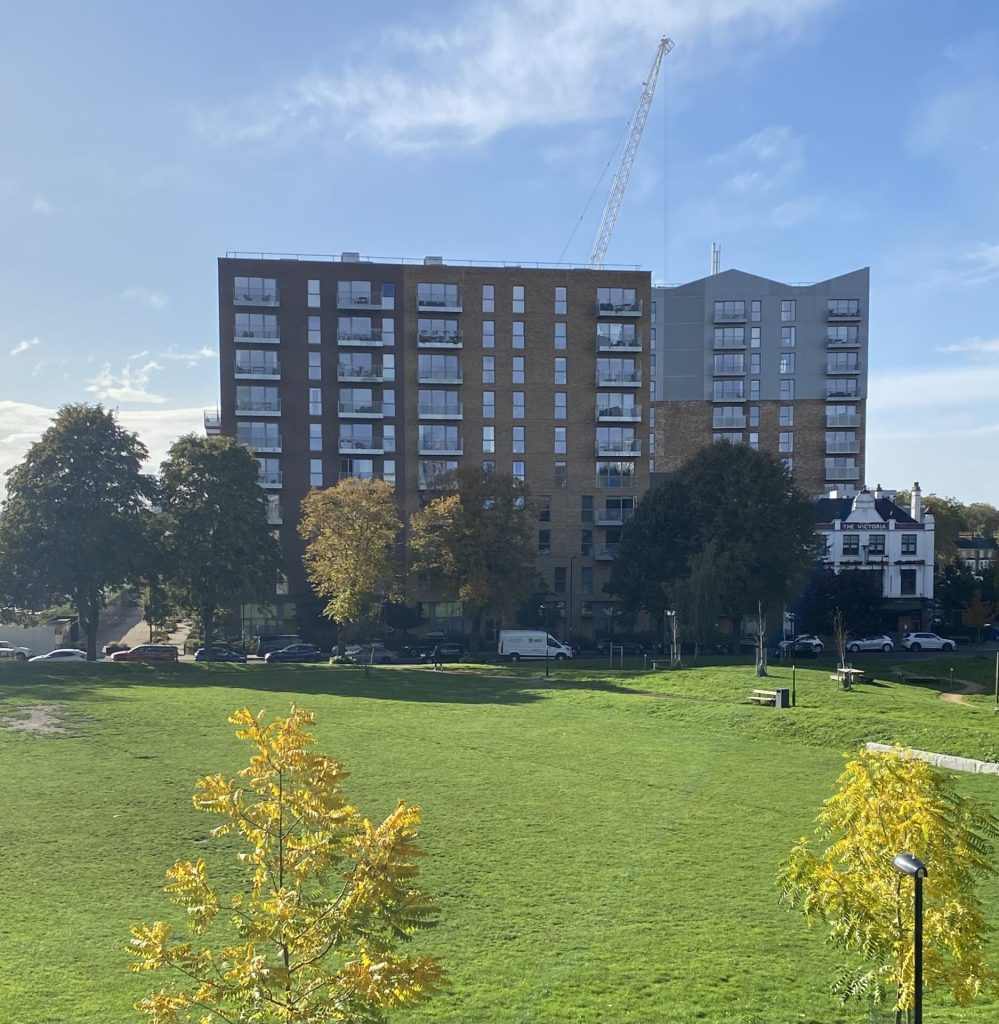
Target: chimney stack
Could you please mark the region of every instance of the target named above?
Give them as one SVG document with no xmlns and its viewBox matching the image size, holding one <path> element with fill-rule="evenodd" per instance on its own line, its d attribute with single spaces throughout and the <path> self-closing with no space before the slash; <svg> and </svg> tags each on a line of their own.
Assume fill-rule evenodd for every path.
<svg viewBox="0 0 999 1024">
<path fill-rule="evenodd" d="M 913 485 L 910 502 L 910 514 L 912 518 L 918 522 L 921 522 L 923 517 L 920 485 L 917 480 Z"/>
</svg>

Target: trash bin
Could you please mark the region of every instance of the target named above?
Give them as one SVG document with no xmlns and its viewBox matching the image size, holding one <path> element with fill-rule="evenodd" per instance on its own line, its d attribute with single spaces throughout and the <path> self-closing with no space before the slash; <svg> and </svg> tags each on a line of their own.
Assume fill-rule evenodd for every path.
<svg viewBox="0 0 999 1024">
<path fill-rule="evenodd" d="M 790 690 L 787 688 L 776 688 L 775 691 L 776 695 L 774 704 L 775 708 L 788 708 L 791 706 L 790 695 Z"/>
</svg>

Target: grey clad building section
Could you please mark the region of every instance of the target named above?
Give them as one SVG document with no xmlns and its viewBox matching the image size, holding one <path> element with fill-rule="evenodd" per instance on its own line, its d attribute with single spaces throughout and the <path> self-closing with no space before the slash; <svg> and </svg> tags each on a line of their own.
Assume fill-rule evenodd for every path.
<svg viewBox="0 0 999 1024">
<path fill-rule="evenodd" d="M 817 495 L 835 487 L 848 494 L 863 485 L 868 353 L 869 270 L 865 268 L 818 283 L 805 285 L 784 283 L 732 269 L 678 286 L 653 288 L 653 340 L 650 371 L 652 472 L 671 472 L 708 443 L 744 443 L 773 453 L 785 461 L 801 489 Z"/>
</svg>

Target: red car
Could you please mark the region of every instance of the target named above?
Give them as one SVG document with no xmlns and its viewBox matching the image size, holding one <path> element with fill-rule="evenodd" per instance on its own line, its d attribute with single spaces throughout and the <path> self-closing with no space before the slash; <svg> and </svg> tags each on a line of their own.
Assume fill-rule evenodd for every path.
<svg viewBox="0 0 999 1024">
<path fill-rule="evenodd" d="M 137 646 L 126 651 L 115 652 L 111 656 L 111 661 L 136 662 L 167 661 L 177 662 L 178 658 L 178 650 L 176 646 L 161 644 L 146 644 Z"/>
</svg>

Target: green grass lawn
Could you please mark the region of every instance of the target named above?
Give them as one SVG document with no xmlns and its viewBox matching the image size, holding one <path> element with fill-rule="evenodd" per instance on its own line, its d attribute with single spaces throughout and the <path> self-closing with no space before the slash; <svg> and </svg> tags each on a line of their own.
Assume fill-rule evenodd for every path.
<svg viewBox="0 0 999 1024">
<path fill-rule="evenodd" d="M 785 711 L 747 706 L 745 699 L 756 685 L 790 685 L 790 669 L 776 668 L 765 684 L 743 663 L 669 673 L 614 672 L 595 662 L 589 667 L 524 666 L 362 670 L 321 666 L 0 665 L 0 716 L 34 705 L 62 706 L 71 734 L 35 737 L 0 729 L 0 768 L 4 777 L 0 967 L 0 1019 L 26 1024 L 114 1024 L 137 1019 L 130 1003 L 162 979 L 124 971 L 129 924 L 173 914 L 161 888 L 164 868 L 176 859 L 206 855 L 216 875 L 237 884 L 231 844 L 203 842 L 213 821 L 192 808 L 190 794 L 198 774 L 239 769 L 242 752 L 225 717 L 239 705 L 285 713 L 293 700 L 317 712 L 319 745 L 351 768 L 348 791 L 365 814 L 384 817 L 401 795 L 425 808 L 423 883 L 439 897 L 442 924 L 417 940 L 444 960 L 455 984 L 447 994 L 402 1018 L 421 1024 L 542 1024 L 703 1021 L 760 1024 L 859 1022 L 873 1019 L 862 1004 L 843 1010 L 828 991 L 837 957 L 822 933 L 777 906 L 773 880 L 779 860 L 811 824 L 842 766 L 842 755 L 869 738 L 982 758 L 998 750 L 996 715 L 985 696 L 954 705 L 939 700 L 940 687 L 879 681 L 847 692 L 835 688 L 826 662 L 796 671 L 797 708 Z M 927 998 L 927 1020 L 968 1023 L 996 1017 L 999 1001 L 961 1010 L 944 997 Z M 965 792 L 994 800 L 999 778 L 960 777 Z M 993 921 L 999 912 L 999 884 L 983 891 Z"/>
</svg>

